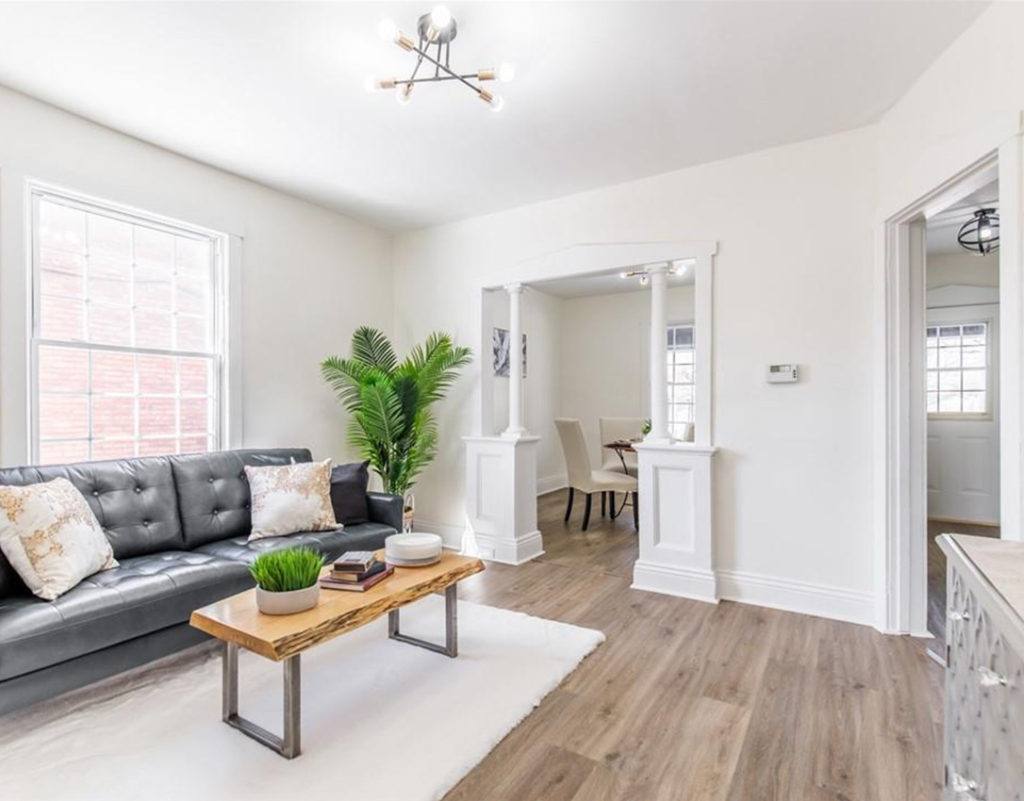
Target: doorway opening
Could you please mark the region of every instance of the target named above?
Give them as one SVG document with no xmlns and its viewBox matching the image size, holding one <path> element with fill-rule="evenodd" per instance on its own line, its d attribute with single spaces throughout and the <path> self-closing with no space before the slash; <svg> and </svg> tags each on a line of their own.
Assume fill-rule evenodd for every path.
<svg viewBox="0 0 1024 801">
<path fill-rule="evenodd" d="M 934 534 L 959 531 L 1021 540 L 1024 532 L 1024 453 L 1021 449 L 1023 412 L 1021 387 L 1024 382 L 1024 215 L 1024 138 L 1016 133 L 992 151 L 885 220 L 882 264 L 884 336 L 880 340 L 885 366 L 878 399 L 884 423 L 878 445 L 882 499 L 878 529 L 878 629 L 928 638 L 944 633 L 942 563 L 928 558 Z M 967 266 L 947 263 L 941 251 L 960 246 L 950 243 L 941 223 L 960 232 L 953 219 L 992 206 L 999 210 L 999 247 L 994 260 L 981 256 Z"/>
<path fill-rule="evenodd" d="M 998 180 L 991 181 L 928 218 L 925 224 L 924 264 L 925 268 L 925 386 L 927 469 L 927 628 L 936 640 L 932 654 L 943 655 L 946 620 L 946 560 L 936 541 L 939 534 L 952 533 L 992 537 L 1000 537 L 1000 377 L 999 370 L 1000 318 L 998 227 L 999 191 Z"/>
</svg>

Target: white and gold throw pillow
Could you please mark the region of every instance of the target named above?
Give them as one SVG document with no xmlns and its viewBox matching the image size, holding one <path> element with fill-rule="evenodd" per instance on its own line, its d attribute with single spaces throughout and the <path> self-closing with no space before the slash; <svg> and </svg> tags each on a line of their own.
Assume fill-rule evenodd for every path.
<svg viewBox="0 0 1024 801">
<path fill-rule="evenodd" d="M 66 478 L 57 478 L 51 481 L 23 486 L 0 486 L 0 549 L 33 594 L 46 600 L 53 600 L 75 586 L 84 578 L 97 572 L 117 566 L 112 549 L 96 518 L 82 494 Z"/>
<path fill-rule="evenodd" d="M 330 498 L 331 459 L 320 462 L 295 463 L 281 466 L 245 467 L 251 495 L 252 528 L 249 541 L 307 531 L 323 531 L 341 528 L 336 520 Z"/>
</svg>

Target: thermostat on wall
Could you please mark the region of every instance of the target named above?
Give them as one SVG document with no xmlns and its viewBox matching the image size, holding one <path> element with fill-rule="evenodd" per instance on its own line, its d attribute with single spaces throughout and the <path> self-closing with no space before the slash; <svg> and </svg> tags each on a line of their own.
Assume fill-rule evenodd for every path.
<svg viewBox="0 0 1024 801">
<path fill-rule="evenodd" d="M 767 381 L 770 383 L 790 383 L 799 381 L 798 365 L 792 364 L 778 364 L 776 365 L 769 365 L 767 375 Z"/>
</svg>

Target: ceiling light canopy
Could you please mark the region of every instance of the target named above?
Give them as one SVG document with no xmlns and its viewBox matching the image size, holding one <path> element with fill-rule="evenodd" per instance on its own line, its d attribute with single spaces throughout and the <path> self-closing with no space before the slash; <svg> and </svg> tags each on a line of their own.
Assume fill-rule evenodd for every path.
<svg viewBox="0 0 1024 801">
<path fill-rule="evenodd" d="M 414 85 L 421 83 L 456 81 L 466 86 L 472 91 L 495 112 L 500 111 L 505 103 L 501 96 L 484 88 L 480 84 L 487 81 L 509 82 L 515 78 L 515 66 L 507 62 L 501 62 L 497 68 L 479 69 L 471 73 L 459 73 L 450 67 L 450 47 L 458 31 L 457 22 L 445 6 L 439 5 L 419 18 L 417 26 L 418 39 L 414 40 L 402 32 L 392 19 L 383 19 L 378 26 L 378 33 L 383 40 L 393 43 L 416 56 L 415 63 L 409 78 L 367 79 L 367 91 L 396 90 L 396 97 L 401 106 L 410 103 Z M 425 76 L 419 72 L 426 62 Z M 433 66 L 433 75 L 429 74 Z"/>
<path fill-rule="evenodd" d="M 980 255 L 991 253 L 999 250 L 999 218 L 995 208 L 983 208 L 974 212 L 974 216 L 959 229 L 957 236 L 958 243 L 967 250 Z"/>
</svg>

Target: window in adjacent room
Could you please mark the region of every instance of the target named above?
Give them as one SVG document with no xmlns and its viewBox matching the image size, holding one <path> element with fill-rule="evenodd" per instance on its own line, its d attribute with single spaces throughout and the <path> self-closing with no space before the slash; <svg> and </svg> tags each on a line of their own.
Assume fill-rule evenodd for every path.
<svg viewBox="0 0 1024 801">
<path fill-rule="evenodd" d="M 989 414 L 988 367 L 988 325 L 984 322 L 938 325 L 926 327 L 927 409 L 930 416 L 976 416 Z"/>
<path fill-rule="evenodd" d="M 220 235 L 42 189 L 32 189 L 32 271 L 33 291 L 31 364 L 32 458 L 38 464 L 212 450 L 221 446 L 223 349 L 222 276 L 225 241 Z"/>
<path fill-rule="evenodd" d="M 694 339 L 694 327 L 689 324 L 668 326 L 668 359 L 667 368 L 669 403 L 669 431 L 673 437 L 681 439 L 685 437 L 688 425 L 694 422 L 694 393 L 695 385 L 694 364 L 695 360 Z"/>
</svg>

